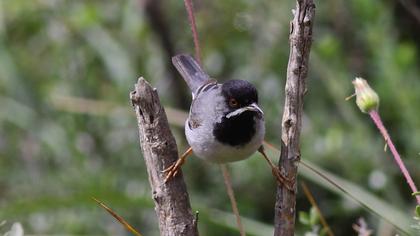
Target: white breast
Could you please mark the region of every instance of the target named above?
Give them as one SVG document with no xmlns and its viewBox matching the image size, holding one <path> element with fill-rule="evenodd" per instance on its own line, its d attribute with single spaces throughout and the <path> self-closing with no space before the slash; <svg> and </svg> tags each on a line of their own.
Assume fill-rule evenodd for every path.
<svg viewBox="0 0 420 236">
<path fill-rule="evenodd" d="M 185 125 L 185 131 L 188 143 L 192 147 L 194 154 L 200 158 L 210 162 L 219 163 L 224 163 L 237 161 L 242 160 L 247 158 L 251 155 L 261 146 L 264 139 L 265 132 L 264 121 L 263 119 L 258 119 L 256 125 L 256 135 L 252 138 L 250 142 L 242 146 L 232 146 L 218 142 L 215 138 L 213 134 L 213 127 L 214 123 L 208 123 L 204 122 L 201 126 L 194 129 L 190 129 L 188 123 L 188 119 Z"/>
</svg>

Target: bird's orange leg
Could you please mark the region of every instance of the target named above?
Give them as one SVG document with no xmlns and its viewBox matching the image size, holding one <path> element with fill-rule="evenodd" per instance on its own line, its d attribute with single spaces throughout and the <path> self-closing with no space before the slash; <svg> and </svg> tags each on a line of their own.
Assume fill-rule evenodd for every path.
<svg viewBox="0 0 420 236">
<path fill-rule="evenodd" d="M 265 152 L 263 145 L 258 149 L 258 152 L 260 152 L 269 165 L 271 167 L 273 176 L 276 178 L 278 184 L 280 185 L 284 185 L 289 191 L 293 192 L 295 191 L 293 187 L 294 183 L 292 182 L 294 181 L 289 179 L 283 175 L 278 167 L 274 165 L 272 161 L 268 158 Z"/>
<path fill-rule="evenodd" d="M 166 173 L 166 176 L 164 181 L 165 183 L 171 179 L 172 178 L 176 176 L 179 171 L 181 167 L 184 163 L 187 157 L 191 154 L 192 154 L 192 149 L 190 146 L 180 157 L 176 162 L 161 172 Z"/>
</svg>

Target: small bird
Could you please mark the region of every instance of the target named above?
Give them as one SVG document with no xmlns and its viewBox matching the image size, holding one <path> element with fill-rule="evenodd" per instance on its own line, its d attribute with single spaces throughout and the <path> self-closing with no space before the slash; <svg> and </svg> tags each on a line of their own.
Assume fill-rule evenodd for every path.
<svg viewBox="0 0 420 236">
<path fill-rule="evenodd" d="M 257 151 L 261 152 L 270 165 L 273 173 L 276 177 L 279 183 L 287 185 L 287 179 L 281 174 L 279 170 L 266 156 L 262 145 L 264 140 L 265 131 L 264 114 L 262 110 L 258 105 L 258 94 L 257 90 L 250 82 L 243 80 L 230 80 L 222 84 L 211 78 L 203 71 L 198 63 L 189 55 L 181 54 L 173 57 L 172 62 L 186 82 L 192 93 L 192 102 L 188 118 L 185 124 L 185 134 L 190 147 L 174 164 L 164 170 L 166 174 L 165 182 L 176 175 L 187 157 L 193 152 L 198 157 L 206 161 L 220 164 L 242 160 L 247 158 Z"/>
</svg>

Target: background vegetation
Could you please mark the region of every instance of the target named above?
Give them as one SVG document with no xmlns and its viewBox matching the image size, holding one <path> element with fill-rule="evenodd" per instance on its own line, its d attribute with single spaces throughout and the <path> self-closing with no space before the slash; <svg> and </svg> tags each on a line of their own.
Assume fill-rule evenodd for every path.
<svg viewBox="0 0 420 236">
<path fill-rule="evenodd" d="M 127 96 L 138 76 L 143 76 L 157 88 L 165 105 L 173 109 L 187 111 L 190 99 L 184 83 L 170 66 L 170 55 L 177 53 L 193 53 L 193 46 L 183 1 L 162 1 L 153 8 L 148 0 L 92 1 L 40 0 L 1 0 L 0 8 L 0 219 L 9 221 L 0 231 L 4 233 L 13 221 L 20 221 L 28 234 L 128 235 L 125 230 L 91 200 L 91 195 L 101 199 L 134 225 L 145 235 L 159 235 L 145 168 L 139 149 L 136 122 Z M 353 102 L 347 102 L 343 99 L 354 92 L 350 81 L 356 76 L 365 77 L 381 97 L 380 112 L 416 183 L 420 183 L 419 147 L 420 141 L 420 60 L 420 22 L 397 1 L 361 0 L 328 0 L 316 2 L 317 8 L 302 137 L 302 157 L 365 189 L 412 216 L 415 201 L 389 154 L 383 151 L 384 142 L 367 116 L 361 113 Z M 204 65 L 209 74 L 221 80 L 235 78 L 249 80 L 258 87 L 267 122 L 267 140 L 278 147 L 283 100 L 283 92 L 289 49 L 288 42 L 289 22 L 295 1 L 200 0 L 195 2 Z M 230 207 L 219 167 L 191 158 L 183 168 L 193 208 L 200 211 L 200 231 L 202 235 L 237 235 L 233 220 L 229 217 Z M 260 156 L 256 155 L 250 159 L 230 165 L 233 182 L 242 216 L 250 220 L 243 223 L 254 228 L 253 235 L 269 235 L 273 218 L 275 184 L 269 168 Z M 353 235 L 351 225 L 362 215 L 378 235 L 389 235 L 393 227 L 354 202 L 321 187 L 314 181 L 308 183 L 335 235 Z M 172 111 L 169 115 L 181 153 L 186 147 L 182 126 L 183 115 Z M 302 211 L 309 211 L 310 205 L 300 190 L 297 208 Z M 309 229 L 299 224 L 297 235 Z"/>
</svg>

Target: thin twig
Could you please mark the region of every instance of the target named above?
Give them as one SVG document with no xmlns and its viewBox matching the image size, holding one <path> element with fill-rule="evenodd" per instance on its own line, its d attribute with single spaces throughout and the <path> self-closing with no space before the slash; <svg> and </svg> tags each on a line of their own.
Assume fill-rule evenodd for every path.
<svg viewBox="0 0 420 236">
<path fill-rule="evenodd" d="M 289 37 L 290 49 L 289 60 L 287 70 L 287 78 L 285 88 L 285 96 L 282 121 L 281 126 L 281 150 L 280 159 L 278 165 L 279 169 L 283 169 L 286 178 L 293 180 L 292 186 L 294 191 L 290 191 L 285 185 L 278 186 L 274 211 L 275 211 L 275 236 L 291 236 L 295 234 L 296 196 L 296 185 L 298 165 L 300 160 L 300 136 L 302 123 L 303 109 L 303 98 L 306 92 L 306 81 L 309 65 L 309 56 L 312 39 L 312 29 L 315 12 L 315 6 L 312 0 L 296 0 L 296 9 L 293 11 L 294 17 L 290 24 L 290 33 Z"/>
<path fill-rule="evenodd" d="M 195 18 L 194 10 L 192 0 L 184 0 L 184 3 L 187 11 L 190 24 L 193 37 L 194 46 L 195 50 L 195 58 L 201 66 L 201 50 L 200 48 L 198 34 L 196 25 Z"/>
<path fill-rule="evenodd" d="M 220 167 L 222 171 L 226 188 L 231 204 L 233 213 L 234 213 L 236 220 L 240 233 L 241 236 L 245 236 L 245 233 L 244 228 L 241 222 L 241 220 L 234 193 L 231 182 L 231 178 L 230 177 L 229 172 L 225 164 L 221 164 Z"/>
<path fill-rule="evenodd" d="M 196 210 L 194 219 L 193 224 L 196 229 L 198 227 L 199 215 L 199 211 L 197 211 Z"/>
<path fill-rule="evenodd" d="M 393 156 L 395 161 L 400 169 L 406 180 L 406 181 L 411 189 L 412 193 L 418 192 L 417 188 L 406 167 L 404 163 L 394 145 L 391 138 L 382 122 L 382 121 L 379 114 L 376 110 L 373 110 L 368 113 L 374 122 L 377 127 L 384 138 Z M 420 196 L 416 194 L 417 204 L 420 205 Z"/>
<path fill-rule="evenodd" d="M 96 202 L 110 214 L 124 226 L 127 230 L 131 232 L 135 235 L 138 236 L 142 236 L 142 234 L 141 234 L 133 227 L 123 218 L 120 216 L 114 211 L 106 205 L 101 201 L 99 200 L 94 197 L 91 198 Z"/>
<path fill-rule="evenodd" d="M 320 218 L 321 223 L 326 230 L 328 235 L 330 236 L 334 236 L 334 235 L 331 229 L 325 219 L 315 199 L 304 181 L 301 181 L 301 185 L 305 195 L 311 204 L 317 211 Z"/>
</svg>

